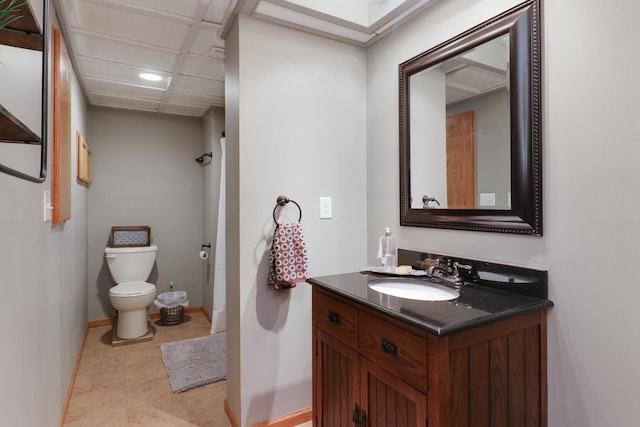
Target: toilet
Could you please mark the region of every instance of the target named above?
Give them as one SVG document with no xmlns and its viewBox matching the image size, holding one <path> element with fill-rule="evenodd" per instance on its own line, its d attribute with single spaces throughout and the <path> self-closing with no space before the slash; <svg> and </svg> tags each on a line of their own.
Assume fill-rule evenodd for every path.
<svg viewBox="0 0 640 427">
<path fill-rule="evenodd" d="M 122 339 L 134 339 L 145 335 L 148 331 L 147 308 L 154 300 L 156 293 L 156 288 L 154 284 L 146 282 L 151 272 L 156 258 L 157 246 L 152 246 L 105 248 L 105 257 L 113 280 L 116 285 L 110 288 L 109 295 L 111 303 L 118 312 L 117 323 L 117 336 Z"/>
</svg>

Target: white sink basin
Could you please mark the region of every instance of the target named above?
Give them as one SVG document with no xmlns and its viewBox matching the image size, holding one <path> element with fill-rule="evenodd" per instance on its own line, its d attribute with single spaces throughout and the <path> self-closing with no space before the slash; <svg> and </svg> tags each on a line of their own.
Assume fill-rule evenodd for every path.
<svg viewBox="0 0 640 427">
<path fill-rule="evenodd" d="M 442 285 L 423 281 L 395 280 L 382 279 L 378 280 L 373 280 L 369 282 L 368 287 L 378 292 L 397 297 L 415 300 L 430 301 L 445 301 L 455 299 L 459 297 L 459 293 L 453 289 Z"/>
</svg>

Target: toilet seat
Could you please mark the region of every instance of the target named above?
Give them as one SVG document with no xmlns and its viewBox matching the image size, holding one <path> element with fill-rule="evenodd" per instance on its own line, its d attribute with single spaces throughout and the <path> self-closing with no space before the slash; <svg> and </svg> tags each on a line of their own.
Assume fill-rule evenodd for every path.
<svg viewBox="0 0 640 427">
<path fill-rule="evenodd" d="M 117 285 L 113 287 L 109 290 L 110 295 L 121 297 L 131 297 L 145 295 L 155 292 L 156 288 L 154 284 L 146 282 L 140 281 L 134 281 L 130 282 L 124 282 Z"/>
</svg>

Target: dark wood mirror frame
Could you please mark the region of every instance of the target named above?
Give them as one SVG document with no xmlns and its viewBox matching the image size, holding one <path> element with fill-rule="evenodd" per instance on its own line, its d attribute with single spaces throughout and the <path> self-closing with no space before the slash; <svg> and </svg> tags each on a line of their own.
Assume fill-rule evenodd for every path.
<svg viewBox="0 0 640 427">
<path fill-rule="evenodd" d="M 529 0 L 445 42 L 406 61 L 399 65 L 400 185 L 400 225 L 478 231 L 508 233 L 542 236 L 542 187 L 540 74 L 540 9 L 539 0 Z M 410 77 L 415 74 L 508 32 L 510 38 L 510 90 L 511 210 L 485 209 L 412 209 L 410 186 L 410 98 Z"/>
</svg>

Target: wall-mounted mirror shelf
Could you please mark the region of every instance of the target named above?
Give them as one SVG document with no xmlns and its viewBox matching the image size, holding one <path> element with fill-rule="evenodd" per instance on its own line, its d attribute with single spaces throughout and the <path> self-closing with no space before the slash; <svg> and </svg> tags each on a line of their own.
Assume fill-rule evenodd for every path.
<svg viewBox="0 0 640 427">
<path fill-rule="evenodd" d="M 18 155 L 10 156 L 20 158 L 16 165 L 8 165 L 3 158 L 7 152 L 18 153 L 13 149 L 0 151 L 0 172 L 32 182 L 41 183 L 46 179 L 47 153 L 48 87 L 48 44 L 49 0 L 32 0 L 21 5 L 19 10 L 12 13 L 19 17 L 0 30 L 0 46 L 8 46 L 0 51 L 0 75 L 5 91 L 0 91 L 0 142 L 15 145 L 39 146 L 39 155 L 34 154 L 33 149 L 26 148 Z M 32 157 L 34 163 L 39 162 L 39 169 L 32 173 L 28 166 Z M 11 2 L 5 1 L 0 4 L 0 9 L 8 7 Z M 40 11 L 42 5 L 42 14 L 35 13 Z M 38 120 L 41 124 L 38 130 Z"/>
</svg>

